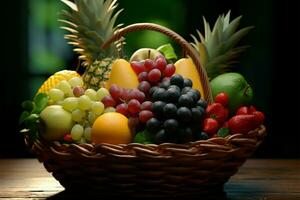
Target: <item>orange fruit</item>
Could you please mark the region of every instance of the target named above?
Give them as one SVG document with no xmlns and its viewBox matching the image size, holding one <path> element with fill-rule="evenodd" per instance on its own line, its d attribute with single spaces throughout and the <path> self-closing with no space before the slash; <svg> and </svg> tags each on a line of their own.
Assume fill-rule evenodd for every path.
<svg viewBox="0 0 300 200">
<path fill-rule="evenodd" d="M 97 118 L 94 123 L 92 127 L 91 136 L 91 141 L 97 144 L 103 143 L 118 144 L 126 144 L 131 142 L 132 138 L 131 132 L 129 127 L 128 124 L 128 118 L 123 115 L 119 113 L 114 112 L 110 112 L 102 115 Z"/>
</svg>

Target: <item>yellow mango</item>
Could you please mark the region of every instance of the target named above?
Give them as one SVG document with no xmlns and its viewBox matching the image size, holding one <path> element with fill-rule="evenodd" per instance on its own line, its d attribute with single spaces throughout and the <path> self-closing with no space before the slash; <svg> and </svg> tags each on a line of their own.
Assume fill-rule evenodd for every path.
<svg viewBox="0 0 300 200">
<path fill-rule="evenodd" d="M 181 75 L 185 78 L 188 78 L 192 80 L 193 84 L 193 88 L 199 90 L 199 93 L 200 91 L 202 98 L 204 95 L 203 86 L 202 86 L 198 72 L 197 68 L 196 67 L 191 58 L 182 58 L 175 63 L 175 67 L 176 69 L 175 74 L 177 74 Z"/>
<path fill-rule="evenodd" d="M 113 62 L 111 72 L 109 78 L 109 79 L 106 84 L 106 88 L 109 89 L 112 84 L 116 84 L 121 87 L 124 88 L 130 89 L 134 88 L 138 88 L 137 87 L 139 83 L 138 78 L 136 74 L 131 67 L 130 63 L 127 61 L 123 59 L 118 59 Z"/>
</svg>

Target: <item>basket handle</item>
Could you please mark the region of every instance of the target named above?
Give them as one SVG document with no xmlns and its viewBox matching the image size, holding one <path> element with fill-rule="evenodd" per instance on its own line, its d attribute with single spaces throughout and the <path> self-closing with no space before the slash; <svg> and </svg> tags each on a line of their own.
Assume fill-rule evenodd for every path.
<svg viewBox="0 0 300 200">
<path fill-rule="evenodd" d="M 120 29 L 115 32 L 113 36 L 106 41 L 101 47 L 103 49 L 107 48 L 111 43 L 119 39 L 125 35 L 125 34 L 142 30 L 150 30 L 154 31 L 159 32 L 166 35 L 172 39 L 182 47 L 186 53 L 190 56 L 197 68 L 201 83 L 203 87 L 204 93 L 204 98 L 208 103 L 212 103 L 212 95 L 211 90 L 209 84 L 209 80 L 207 74 L 205 70 L 202 66 L 200 60 L 200 58 L 198 54 L 195 50 L 185 39 L 175 32 L 167 28 L 157 24 L 151 23 L 136 23 L 131 25 L 130 25 Z"/>
</svg>

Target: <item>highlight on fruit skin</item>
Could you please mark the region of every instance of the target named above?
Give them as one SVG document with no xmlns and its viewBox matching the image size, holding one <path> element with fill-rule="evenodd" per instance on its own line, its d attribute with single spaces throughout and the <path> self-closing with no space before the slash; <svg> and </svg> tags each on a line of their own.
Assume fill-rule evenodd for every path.
<svg viewBox="0 0 300 200">
<path fill-rule="evenodd" d="M 43 93 L 48 94 L 49 90 L 55 87 L 60 81 L 65 80 L 69 81 L 68 80 L 74 77 L 80 77 L 80 76 L 76 71 L 70 70 L 61 70 L 63 71 L 59 71 L 54 74 L 47 79 L 38 90 L 37 94 L 38 93 Z"/>
</svg>

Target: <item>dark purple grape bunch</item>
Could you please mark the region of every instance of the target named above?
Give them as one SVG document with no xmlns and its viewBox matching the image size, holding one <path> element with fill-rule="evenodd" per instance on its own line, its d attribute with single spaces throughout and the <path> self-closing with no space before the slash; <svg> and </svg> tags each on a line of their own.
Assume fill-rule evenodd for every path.
<svg viewBox="0 0 300 200">
<path fill-rule="evenodd" d="M 205 112 L 207 105 L 206 101 L 203 100 L 199 91 L 192 88 L 193 84 L 191 80 L 183 77 L 181 75 L 175 74 L 170 78 L 163 81 L 157 86 L 151 87 L 149 91 L 152 103 L 152 110 L 154 117 L 148 120 L 146 124 L 146 129 L 153 134 L 155 142 L 158 144 L 167 142 L 174 143 L 184 143 L 196 140 L 208 138 L 207 134 L 203 133 L 201 125 L 204 118 Z"/>
</svg>

